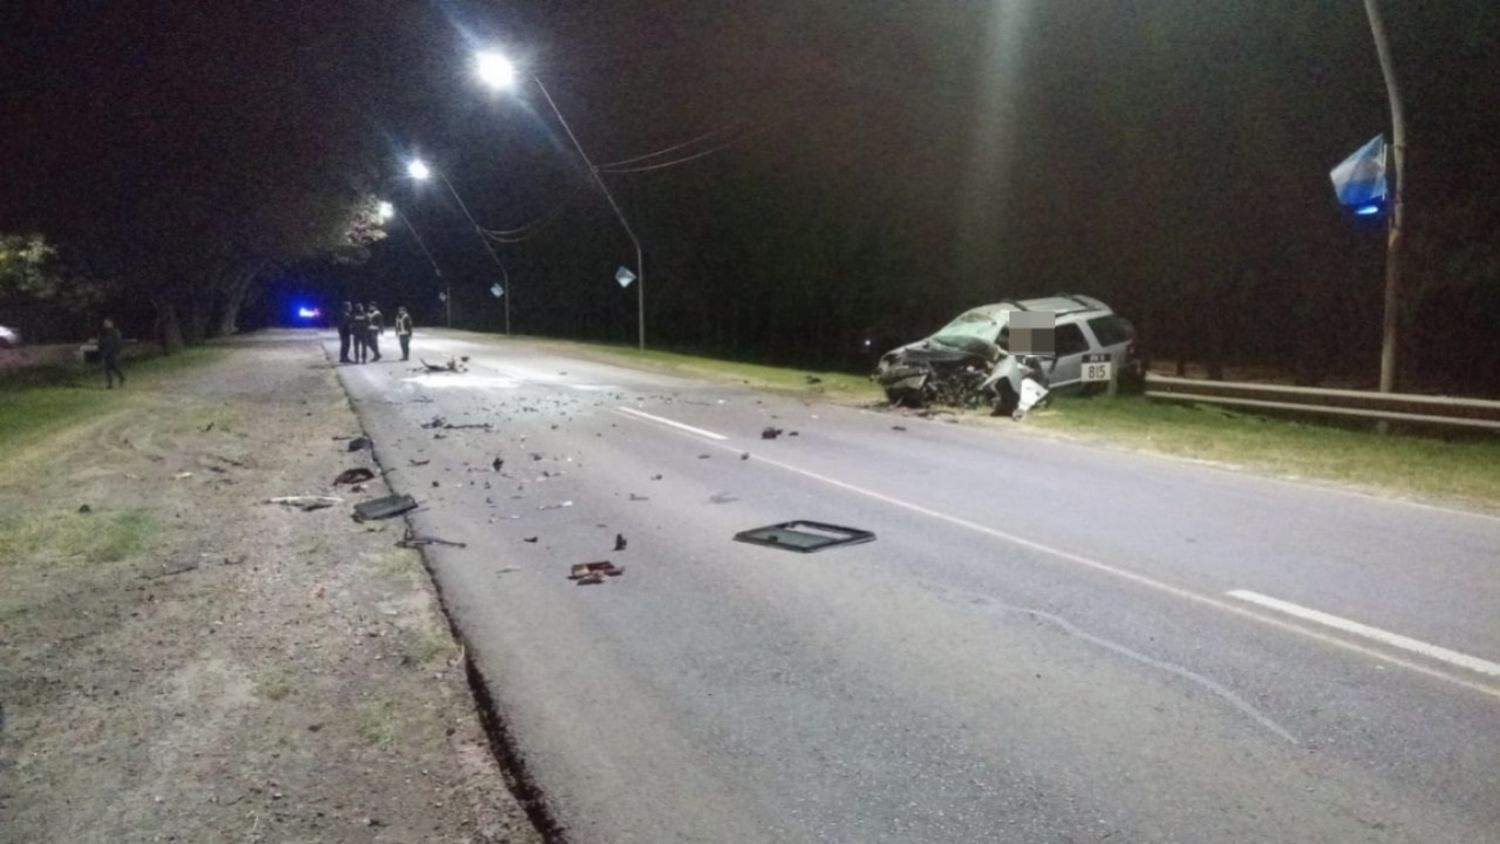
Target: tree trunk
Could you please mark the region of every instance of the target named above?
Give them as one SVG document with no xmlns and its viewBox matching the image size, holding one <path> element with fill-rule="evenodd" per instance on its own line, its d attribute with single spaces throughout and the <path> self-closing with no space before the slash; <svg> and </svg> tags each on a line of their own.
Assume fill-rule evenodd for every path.
<svg viewBox="0 0 1500 844">
<path fill-rule="evenodd" d="M 245 274 L 227 286 L 222 295 L 219 313 L 219 320 L 215 330 L 215 336 L 226 336 L 234 334 L 238 330 L 237 321 L 238 314 L 257 276 L 255 272 Z"/>
<path fill-rule="evenodd" d="M 161 299 L 153 299 L 152 302 L 155 309 L 156 317 L 155 335 L 164 352 L 170 354 L 181 350 L 184 345 L 184 340 L 180 321 L 177 309 L 174 303 Z"/>
<path fill-rule="evenodd" d="M 188 296 L 186 320 L 182 327 L 182 334 L 188 345 L 198 345 L 206 339 L 208 326 L 210 321 L 212 305 L 212 297 L 207 291 L 195 290 Z"/>
</svg>

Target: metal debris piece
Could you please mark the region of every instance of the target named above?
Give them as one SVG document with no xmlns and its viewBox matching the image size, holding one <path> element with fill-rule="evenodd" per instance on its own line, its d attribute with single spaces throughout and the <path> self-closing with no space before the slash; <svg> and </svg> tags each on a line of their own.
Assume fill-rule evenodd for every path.
<svg viewBox="0 0 1500 844">
<path fill-rule="evenodd" d="M 446 363 L 441 365 L 435 365 L 419 358 L 419 361 L 427 372 L 434 373 L 451 372 L 458 373 L 465 372 L 467 368 L 460 364 L 460 360 L 450 357 Z M 461 358 L 462 362 L 467 363 L 469 357 L 465 356 Z"/>
<path fill-rule="evenodd" d="M 467 548 L 466 543 L 446 540 L 434 537 L 421 536 L 415 533 L 411 528 L 407 527 L 401 540 L 396 543 L 397 547 L 408 548 L 417 548 L 432 545 L 438 545 L 459 548 Z"/>
<path fill-rule="evenodd" d="M 893 431 L 903 432 L 907 431 L 907 427 L 900 425 L 893 425 L 892 428 Z"/>
<path fill-rule="evenodd" d="M 149 573 L 145 573 L 140 576 L 144 579 L 153 579 L 161 577 L 169 577 L 196 570 L 199 566 L 198 562 L 189 561 L 164 564 L 159 572 Z"/>
<path fill-rule="evenodd" d="M 707 453 L 702 453 L 697 456 L 697 459 L 703 460 L 704 459 L 710 459 L 711 455 Z"/>
<path fill-rule="evenodd" d="M 552 510 L 573 507 L 573 502 L 569 500 L 554 504 L 543 505 L 539 505 L 537 509 L 540 510 Z"/>
<path fill-rule="evenodd" d="M 655 481 L 659 481 L 663 479 L 663 475 L 659 474 L 651 476 L 650 480 Z"/>
<path fill-rule="evenodd" d="M 523 542 L 530 543 L 536 543 L 539 541 L 539 537 L 535 536 L 523 538 Z"/>
<path fill-rule="evenodd" d="M 390 518 L 411 511 L 418 506 L 415 500 L 409 495 L 392 495 L 361 502 L 354 507 L 354 517 L 357 521 L 361 521 Z"/>
<path fill-rule="evenodd" d="M 375 477 L 375 473 L 370 469 L 363 467 L 354 467 L 346 470 L 340 473 L 333 482 L 335 486 L 362 483 L 371 480 Z"/>
<path fill-rule="evenodd" d="M 373 442 L 365 437 L 356 437 L 350 440 L 347 446 L 347 451 L 352 452 L 359 451 L 365 449 L 372 448 Z"/>
<path fill-rule="evenodd" d="M 295 507 L 305 512 L 314 511 L 331 507 L 342 502 L 343 498 L 327 496 L 313 496 L 303 495 L 301 496 L 285 496 L 268 499 L 266 503 L 277 504 Z"/>
<path fill-rule="evenodd" d="M 772 426 L 768 426 L 761 431 L 761 438 L 765 440 L 773 440 L 780 436 L 783 432 L 783 430 Z"/>
<path fill-rule="evenodd" d="M 579 585 L 594 585 L 603 583 L 605 577 L 616 577 L 624 573 L 624 568 L 616 565 L 609 561 L 592 562 L 575 564 L 571 567 L 568 579 L 574 580 Z"/>
<path fill-rule="evenodd" d="M 830 547 L 863 543 L 875 540 L 874 532 L 806 520 L 796 520 L 737 533 L 733 538 L 737 541 L 773 547 L 803 553 L 809 553 Z"/>
<path fill-rule="evenodd" d="M 741 453 L 739 460 L 744 461 L 748 461 L 750 458 L 750 454 L 747 452 Z"/>
<path fill-rule="evenodd" d="M 497 472 L 501 471 L 504 465 L 504 460 L 499 457 L 495 457 L 492 463 L 492 467 L 493 471 Z"/>
<path fill-rule="evenodd" d="M 431 459 L 424 459 L 422 460 L 409 460 L 409 465 L 413 467 L 425 466 L 431 463 Z"/>
<path fill-rule="evenodd" d="M 627 545 L 627 541 L 623 534 L 617 533 L 615 540 L 614 551 L 618 552 L 626 550 Z"/>
<path fill-rule="evenodd" d="M 791 430 L 786 434 L 790 437 L 795 437 L 799 436 L 799 432 L 795 430 Z"/>
</svg>

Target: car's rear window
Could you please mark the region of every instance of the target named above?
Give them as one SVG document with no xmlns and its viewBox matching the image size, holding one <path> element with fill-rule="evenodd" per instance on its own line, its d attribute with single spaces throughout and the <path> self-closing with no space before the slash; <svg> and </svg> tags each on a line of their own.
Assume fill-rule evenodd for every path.
<svg viewBox="0 0 1500 844">
<path fill-rule="evenodd" d="M 1088 324 L 1101 346 L 1110 346 L 1127 342 L 1130 338 L 1130 331 L 1127 323 L 1122 319 L 1116 316 L 1104 316 L 1089 320 Z"/>
</svg>

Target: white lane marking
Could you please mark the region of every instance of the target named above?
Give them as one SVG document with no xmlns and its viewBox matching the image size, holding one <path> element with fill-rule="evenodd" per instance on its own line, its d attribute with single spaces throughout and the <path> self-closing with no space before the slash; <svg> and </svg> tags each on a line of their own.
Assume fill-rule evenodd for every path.
<svg viewBox="0 0 1500 844">
<path fill-rule="evenodd" d="M 502 376 L 489 376 L 470 373 L 430 374 L 424 373 L 403 378 L 400 380 L 428 387 L 444 388 L 491 389 L 518 389 L 522 383 L 516 379 Z"/>
<path fill-rule="evenodd" d="M 619 388 L 612 385 L 600 384 L 565 383 L 565 386 L 576 390 L 590 392 L 620 392 Z"/>
<path fill-rule="evenodd" d="M 726 436 L 691 426 L 672 420 L 650 414 L 630 408 L 621 407 L 613 409 L 617 413 L 624 413 L 639 418 L 648 420 L 665 425 L 716 441 L 728 440 Z"/>
<path fill-rule="evenodd" d="M 1340 617 L 1247 590 L 1230 590 L 1226 595 L 1290 615 L 1380 642 L 1384 644 L 1484 674 L 1500 677 L 1500 664 L 1454 651 Z"/>
<path fill-rule="evenodd" d="M 1314 640 L 1332 647 L 1352 652 L 1500 699 L 1500 688 L 1473 681 L 1401 657 L 1228 602 L 1213 596 L 1195 592 L 1125 569 L 892 497 L 760 455 L 755 455 L 752 462 L 773 466 L 884 503 L 1067 561 L 1135 583 L 1141 586 Z M 637 411 L 629 411 L 631 416 L 638 416 L 719 439 L 724 437 Z M 735 453 L 742 451 L 734 446 L 713 442 L 714 447 Z"/>
</svg>

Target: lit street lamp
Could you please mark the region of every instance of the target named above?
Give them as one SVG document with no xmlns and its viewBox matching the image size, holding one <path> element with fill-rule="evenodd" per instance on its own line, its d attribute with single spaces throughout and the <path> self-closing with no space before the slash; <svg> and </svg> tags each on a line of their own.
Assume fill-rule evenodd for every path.
<svg viewBox="0 0 1500 844">
<path fill-rule="evenodd" d="M 617 216 L 636 251 L 636 279 L 638 299 L 638 347 L 644 350 L 646 342 L 644 302 L 645 273 L 641 244 L 621 209 L 553 99 L 539 78 L 531 73 L 530 78 L 541 92 L 587 167 L 590 174 Z M 480 82 L 494 91 L 508 91 L 517 88 L 517 75 L 515 67 L 502 53 L 486 51 L 475 54 L 475 72 Z"/>
<path fill-rule="evenodd" d="M 510 322 L 510 282 L 506 268 L 492 247 L 482 228 L 475 219 L 449 179 L 440 170 L 435 173 L 446 186 L 475 231 L 486 251 L 505 279 L 505 289 L 502 296 L 504 312 L 504 332 L 508 337 L 511 333 Z M 420 159 L 414 159 L 407 165 L 407 172 L 416 181 L 425 181 L 435 172 Z M 451 289 L 448 297 L 449 322 L 451 327 Z"/>
</svg>

